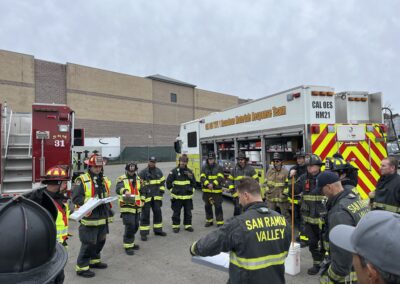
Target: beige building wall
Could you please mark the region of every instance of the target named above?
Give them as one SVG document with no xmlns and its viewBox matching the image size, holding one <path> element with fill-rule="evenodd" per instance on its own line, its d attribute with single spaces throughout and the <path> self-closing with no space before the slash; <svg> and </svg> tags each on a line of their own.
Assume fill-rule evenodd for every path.
<svg viewBox="0 0 400 284">
<path fill-rule="evenodd" d="M 32 106 L 35 96 L 34 69 L 34 57 L 29 55 L 22 54 L 3 50 L 0 50 L 0 100 L 3 104 L 6 100 L 8 105 L 14 112 L 31 112 Z"/>
<path fill-rule="evenodd" d="M 215 110 L 222 110 L 233 106 L 238 104 L 238 97 L 210 91 L 199 89 L 195 89 L 195 105 L 196 109 L 206 109 L 206 111 Z"/>
</svg>

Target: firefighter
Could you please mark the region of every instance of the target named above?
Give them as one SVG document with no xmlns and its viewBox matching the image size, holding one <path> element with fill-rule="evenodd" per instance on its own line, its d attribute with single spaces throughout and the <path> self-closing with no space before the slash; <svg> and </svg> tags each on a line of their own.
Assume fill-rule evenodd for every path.
<svg viewBox="0 0 400 284">
<path fill-rule="evenodd" d="M 218 227 L 224 224 L 223 216 L 222 203 L 222 185 L 224 178 L 223 171 L 222 167 L 215 163 L 216 157 L 214 152 L 210 152 L 207 159 L 206 163 L 202 168 L 201 172 L 200 181 L 202 185 L 203 196 L 203 200 L 205 204 L 205 210 L 206 220 L 205 227 L 209 227 L 213 225 L 213 211 L 212 207 L 214 206 L 215 209 L 216 223 Z"/>
<path fill-rule="evenodd" d="M 141 191 L 141 180 L 137 173 L 138 168 L 136 162 L 128 162 L 125 167 L 125 174 L 118 177 L 116 181 L 116 192 L 119 197 L 119 203 L 121 216 L 125 229 L 123 239 L 123 246 L 127 255 L 134 255 L 134 250 L 140 249 L 139 245 L 135 244 L 135 235 L 139 228 L 140 216 L 141 208 L 143 204 L 144 198 Z"/>
<path fill-rule="evenodd" d="M 183 153 L 183 155 L 179 157 L 179 165 L 170 172 L 167 178 L 166 182 L 168 190 L 170 190 L 171 198 L 171 207 L 173 211 L 172 220 L 172 227 L 174 233 L 179 233 L 180 229 L 180 220 L 181 210 L 183 206 L 184 212 L 184 229 L 192 233 L 194 230 L 192 226 L 192 218 L 193 202 L 192 198 L 195 190 L 196 182 L 192 170 L 187 167 L 188 159 L 187 155 Z"/>
<path fill-rule="evenodd" d="M 222 252 L 230 252 L 229 279 L 228 283 L 285 283 L 284 272 L 284 264 L 290 244 L 290 226 L 284 217 L 275 211 L 268 208 L 261 198 L 260 187 L 259 183 L 252 178 L 246 177 L 238 184 L 237 189 L 240 202 L 244 209 L 244 213 L 230 219 L 220 228 L 210 233 L 191 245 L 190 252 L 193 255 L 206 256 L 212 256 Z"/>
<path fill-rule="evenodd" d="M 85 217 L 81 219 L 79 229 L 79 237 L 81 242 L 81 246 L 77 261 L 76 269 L 77 275 L 87 278 L 95 277 L 95 273 L 89 269 L 91 268 L 103 269 L 107 268 L 107 264 L 101 261 L 100 253 L 104 246 L 106 241 L 106 236 L 109 232 L 109 222 L 112 222 L 113 213 L 111 209 L 111 204 L 102 204 L 92 210 L 92 212 Z M 88 171 L 76 178 L 72 194 L 72 201 L 77 206 L 81 206 L 91 198 L 105 198 L 110 196 L 111 181 L 107 177 L 103 176 L 103 170 L 104 162 L 101 156 L 94 154 L 84 163 L 88 166 Z"/>
<path fill-rule="evenodd" d="M 25 195 L 25 197 L 32 200 L 41 205 L 51 213 L 49 214 L 55 214 L 52 212 L 56 211 L 55 218 L 54 220 L 56 225 L 57 236 L 57 241 L 67 249 L 68 229 L 68 221 L 70 213 L 70 209 L 67 201 L 68 199 L 65 195 L 70 177 L 67 170 L 61 166 L 54 166 L 47 170 L 46 175 L 42 177 L 42 184 L 46 185 L 46 186 L 33 191 Z M 65 277 L 63 269 L 56 278 L 56 283 L 63 283 Z"/>
<path fill-rule="evenodd" d="M 161 209 L 162 205 L 162 201 L 165 190 L 165 178 L 161 170 L 155 166 L 157 161 L 155 157 L 150 157 L 148 164 L 148 167 L 142 170 L 139 175 L 142 181 L 143 185 L 142 191 L 145 198 L 145 202 L 141 216 L 140 227 L 140 232 L 142 241 L 147 241 L 147 237 L 149 233 L 150 227 L 150 208 L 153 213 L 153 230 L 155 235 L 164 236 L 168 235 L 163 230 L 162 217 L 162 213 Z"/>
<path fill-rule="evenodd" d="M 295 183 L 300 176 L 307 172 L 307 167 L 305 164 L 305 159 L 306 153 L 300 150 L 296 152 L 295 156 L 296 160 L 296 165 L 290 168 L 289 173 L 289 195 L 288 200 L 290 205 L 292 202 L 292 189 L 291 191 L 292 178 L 294 178 Z M 299 232 L 305 232 L 304 231 L 304 223 L 302 219 L 300 208 L 300 204 L 301 196 L 299 193 L 298 195 L 294 195 L 293 199 L 294 209 L 294 220 L 295 226 Z M 301 245 L 303 247 L 307 246 L 308 239 L 304 233 L 302 234 L 300 233 L 298 237 L 297 236 L 297 240 Z"/>
<path fill-rule="evenodd" d="M 300 176 L 295 185 L 295 194 L 302 194 L 301 205 L 301 211 L 304 222 L 304 234 L 308 237 L 309 251 L 311 252 L 313 260 L 313 266 L 306 272 L 310 275 L 316 275 L 319 271 L 321 262 L 323 261 L 324 251 L 323 246 L 319 246 L 320 241 L 322 240 L 321 235 L 321 230 L 323 223 L 322 219 L 326 214 L 326 210 L 323 202 L 325 197 L 312 191 L 316 188 L 316 178 L 320 173 L 323 163 L 320 157 L 314 154 L 310 154 L 305 156 L 305 163 L 307 166 L 307 173 Z"/>
<path fill-rule="evenodd" d="M 275 152 L 272 159 L 273 167 L 270 167 L 266 174 L 266 183 L 267 187 L 266 192 L 266 197 L 268 208 L 274 210 L 279 209 L 279 212 L 289 220 L 290 218 L 289 214 L 288 191 L 288 172 L 283 166 L 283 161 L 282 157 L 280 153 Z"/>
<path fill-rule="evenodd" d="M 41 206 L 37 203 L 22 196 L 14 197 L 0 197 L 0 226 L 1 230 L 0 237 L 0 283 L 14 284 L 21 283 L 38 283 L 59 284 L 64 282 L 58 278 L 64 268 L 68 259 L 67 251 L 56 239 L 57 233 L 55 224 L 49 213 Z M 51 201 L 47 195 L 43 195 L 43 200 Z"/>
<path fill-rule="evenodd" d="M 352 171 L 354 167 L 351 166 L 350 163 L 341 158 L 335 157 L 331 158 L 327 158 L 325 162 L 325 170 L 329 170 L 335 172 L 339 177 L 342 185 L 345 189 L 349 189 L 353 191 L 354 193 L 358 195 L 358 191 L 356 187 L 358 182 L 358 180 L 351 179 L 351 176 L 348 174 Z"/>
<path fill-rule="evenodd" d="M 337 225 L 343 225 L 356 226 L 362 217 L 369 212 L 369 206 L 364 202 L 349 188 L 344 188 L 338 175 L 331 171 L 326 171 L 318 175 L 316 193 L 325 195 L 328 199 L 326 204 L 327 212 L 327 216 L 325 224 L 326 229 L 323 236 L 325 247 L 328 253 L 325 264 L 321 271 L 320 283 L 326 284 L 333 283 L 349 283 L 356 282 L 357 278 L 352 268 L 352 254 L 334 245 L 329 245 L 329 232 Z"/>
<path fill-rule="evenodd" d="M 375 192 L 374 192 L 369 196 L 373 200 L 372 205 L 372 210 L 384 210 L 396 213 L 400 213 L 400 177 L 397 172 L 398 168 L 398 160 L 394 157 L 387 157 L 382 160 L 380 169 L 381 175 L 380 179 L 378 181 Z"/>
<path fill-rule="evenodd" d="M 242 210 L 241 206 L 239 202 L 238 195 L 236 188 L 239 184 L 240 180 L 247 176 L 253 178 L 258 182 L 259 178 L 255 170 L 252 166 L 248 165 L 248 159 L 244 153 L 240 151 L 237 158 L 238 162 L 232 170 L 228 178 L 230 182 L 229 189 L 232 193 L 234 204 L 234 216 L 240 215 Z"/>
<path fill-rule="evenodd" d="M 357 187 L 358 183 L 358 168 L 357 168 L 353 166 L 348 162 L 346 160 L 346 166 L 343 172 L 340 173 L 343 174 L 345 173 L 346 175 L 347 176 L 343 177 L 342 185 L 352 185 L 353 187 Z M 345 161 L 345 160 L 342 155 L 338 152 L 331 157 L 341 159 Z"/>
</svg>

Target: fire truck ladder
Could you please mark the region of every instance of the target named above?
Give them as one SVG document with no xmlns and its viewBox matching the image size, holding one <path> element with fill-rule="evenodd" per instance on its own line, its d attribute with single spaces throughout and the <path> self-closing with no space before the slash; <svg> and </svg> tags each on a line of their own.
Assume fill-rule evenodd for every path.
<svg viewBox="0 0 400 284">
<path fill-rule="evenodd" d="M 2 194 L 17 194 L 29 191 L 32 189 L 32 155 L 31 151 L 32 115 L 29 113 L 14 113 L 9 110 L 6 125 L 6 134 L 5 157 L 4 179 L 3 180 Z"/>
</svg>

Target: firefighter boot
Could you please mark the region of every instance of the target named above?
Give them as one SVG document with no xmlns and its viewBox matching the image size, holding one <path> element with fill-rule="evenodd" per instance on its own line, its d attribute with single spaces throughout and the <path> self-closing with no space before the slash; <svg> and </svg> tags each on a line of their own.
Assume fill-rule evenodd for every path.
<svg viewBox="0 0 400 284">
<path fill-rule="evenodd" d="M 135 250 L 139 250 L 140 248 L 140 246 L 136 244 L 135 244 L 132 249 Z"/>
<path fill-rule="evenodd" d="M 315 275 L 319 273 L 320 269 L 320 265 L 316 264 L 314 264 L 313 267 L 309 268 L 307 271 L 308 275 Z"/>
<path fill-rule="evenodd" d="M 194 231 L 193 227 L 189 227 L 185 228 L 186 231 L 193 232 Z"/>
<path fill-rule="evenodd" d="M 158 231 L 160 232 L 154 232 L 155 235 L 161 236 L 165 237 L 163 236 L 167 236 L 167 233 L 163 231 Z"/>
<path fill-rule="evenodd" d="M 89 270 L 84 270 L 82 271 L 77 271 L 77 275 L 85 278 L 91 278 L 95 276 L 95 273 L 93 271 Z"/>
<path fill-rule="evenodd" d="M 129 255 L 134 255 L 134 251 L 133 248 L 128 248 L 126 249 L 125 250 L 126 254 Z"/>
<path fill-rule="evenodd" d="M 141 235 L 141 240 L 143 241 L 147 241 L 147 235 Z"/>
<path fill-rule="evenodd" d="M 173 232 L 175 233 L 179 233 L 180 229 L 178 228 L 173 228 Z"/>
<path fill-rule="evenodd" d="M 209 227 L 213 226 L 213 222 L 206 222 L 205 225 L 205 227 Z"/>
<path fill-rule="evenodd" d="M 102 269 L 106 269 L 108 266 L 107 264 L 102 262 L 97 262 L 99 263 L 94 263 L 89 265 L 90 268 Z"/>
</svg>

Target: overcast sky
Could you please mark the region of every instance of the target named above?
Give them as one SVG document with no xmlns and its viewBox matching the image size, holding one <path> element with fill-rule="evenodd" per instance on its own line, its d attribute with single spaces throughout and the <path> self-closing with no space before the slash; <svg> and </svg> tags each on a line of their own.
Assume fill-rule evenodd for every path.
<svg viewBox="0 0 400 284">
<path fill-rule="evenodd" d="M 70 1 L 40 0 L 0 0 L 0 48 L 32 55 L 36 58 L 61 63 L 70 62 L 140 76 L 152 75 L 157 73 L 196 85 L 200 88 L 253 99 L 304 84 L 333 86 L 337 92 L 348 90 L 380 91 L 384 93 L 384 103 L 393 106 L 396 112 L 400 112 L 400 0 L 369 1 L 365 0 L 322 1 L 318 0 L 288 1 L 202 0 L 190 1 L 148 0 L 104 1 L 98 0 Z"/>
</svg>

